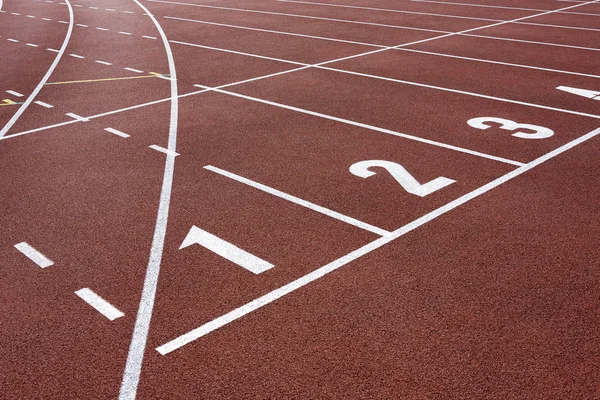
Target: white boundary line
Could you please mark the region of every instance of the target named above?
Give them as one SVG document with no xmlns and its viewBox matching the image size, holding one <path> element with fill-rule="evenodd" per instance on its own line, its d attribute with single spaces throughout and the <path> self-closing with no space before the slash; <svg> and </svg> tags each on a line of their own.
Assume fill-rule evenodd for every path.
<svg viewBox="0 0 600 400">
<path fill-rule="evenodd" d="M 516 166 L 521 166 L 525 165 L 524 163 L 475 151 L 468 149 L 443 143 L 383 128 L 321 113 L 267 100 L 254 97 L 238 93 L 200 85 L 195 85 L 215 92 L 256 102 L 292 111 L 342 123 L 349 125 L 358 127 L 407 139 L 471 155 Z"/>
<path fill-rule="evenodd" d="M 163 253 L 167 226 L 173 181 L 175 158 L 174 154 L 166 154 L 165 166 L 156 221 L 151 249 L 139 305 L 118 398 L 120 400 L 135 400 L 140 376 L 155 299 L 161 262 Z M 138 0 L 133 0 L 153 22 L 162 40 L 168 61 L 170 78 L 170 98 L 171 102 L 168 144 L 167 148 L 171 153 L 176 153 L 177 132 L 178 124 L 178 97 L 177 77 L 174 59 L 168 39 L 163 29 L 152 13 Z"/>
<path fill-rule="evenodd" d="M 74 293 L 101 314 L 111 321 L 126 315 L 90 289 L 88 288 L 83 288 L 74 292 Z"/>
<path fill-rule="evenodd" d="M 410 0 L 408 1 L 423 3 L 433 3 L 449 5 L 469 6 L 474 7 L 490 8 L 499 9 L 504 9 L 522 11 L 538 11 L 536 12 L 545 11 L 551 11 L 549 10 L 542 9 L 524 8 L 504 6 L 498 6 L 478 4 L 468 3 L 451 2 L 443 1 L 421 0 Z M 562 11 L 561 14 L 587 15 L 588 16 L 600 16 L 600 14 L 592 13 L 576 12 Z"/>
<path fill-rule="evenodd" d="M 319 268 L 248 303 L 194 329 L 156 348 L 161 355 L 166 355 L 206 335 L 211 332 L 224 326 L 311 283 L 404 235 L 443 215 L 530 170 L 566 151 L 600 134 L 599 128 L 550 152 L 525 165 L 506 174 L 479 188 L 474 190 L 394 231 L 388 236 L 377 239 L 360 248 L 355 250 L 336 260 Z"/>
<path fill-rule="evenodd" d="M 487 63 L 506 66 L 550 72 L 579 76 L 595 78 L 600 79 L 600 75 L 596 75 L 555 69 L 528 65 L 511 63 L 499 61 L 460 56 L 449 54 L 431 52 L 400 47 L 396 46 L 393 50 L 405 51 L 450 58 Z M 305 38 L 361 45 L 378 48 L 387 48 L 388 46 L 370 43 L 348 41 L 332 38 L 308 35 L 298 34 L 289 32 L 269 30 L 236 25 L 226 24 L 176 17 L 165 16 L 162 18 L 181 21 L 228 27 L 236 29 L 249 30 L 282 35 L 303 37 Z M 239 54 L 264 58 L 283 62 L 296 63 L 288 60 L 284 60 L 229 50 L 174 40 L 170 40 L 170 42 L 186 45 Z"/>
<path fill-rule="evenodd" d="M 356 9 L 363 9 L 373 11 L 419 15 L 448 18 L 472 20 L 479 21 L 500 22 L 505 20 L 497 19 L 463 16 L 450 14 L 444 14 L 391 9 L 346 5 L 331 3 L 325 3 L 309 1 L 293 0 L 274 0 L 279 2 L 323 6 Z M 515 22 L 515 24 L 555 28 L 600 32 L 600 29 L 575 26 L 550 24 L 527 22 Z"/>
<path fill-rule="evenodd" d="M 0 131 L 0 138 L 5 136 L 7 133 L 34 100 L 52 74 L 64 53 L 68 44 L 73 30 L 74 18 L 73 10 L 69 0 L 65 0 L 69 13 L 69 26 L 62 45 L 54 60 L 41 80 L 25 101 L 11 118 Z"/>
<path fill-rule="evenodd" d="M 390 234 L 390 232 L 381 228 L 369 224 L 329 209 L 299 198 L 281 191 L 233 173 L 208 164 L 204 169 L 208 170 L 236 181 L 283 199 L 338 220 L 378 235 L 383 236 Z"/>
<path fill-rule="evenodd" d="M 491 25 L 487 25 L 458 32 L 453 32 L 440 30 L 385 24 L 373 23 L 361 21 L 336 19 L 303 15 L 282 13 L 247 9 L 213 6 L 201 4 L 195 4 L 161 0 L 147 0 L 153 2 L 200 7 L 263 14 L 284 16 L 298 18 L 321 20 L 371 26 L 377 26 L 386 28 L 412 30 L 434 33 L 447 34 L 450 36 L 457 35 L 495 40 L 509 41 L 519 43 L 525 43 L 564 48 L 569 48 L 592 51 L 600 51 L 600 48 L 595 48 L 580 46 L 547 42 L 543 42 L 483 35 L 469 34 L 466 32 L 502 25 L 508 23 L 515 23 L 521 20 L 538 17 L 552 13 L 558 13 L 559 11 L 594 3 L 596 0 L 555 10 L 552 10 L 541 13 L 510 20 L 502 21 Z M 431 39 L 438 39 L 436 37 Z"/>
</svg>

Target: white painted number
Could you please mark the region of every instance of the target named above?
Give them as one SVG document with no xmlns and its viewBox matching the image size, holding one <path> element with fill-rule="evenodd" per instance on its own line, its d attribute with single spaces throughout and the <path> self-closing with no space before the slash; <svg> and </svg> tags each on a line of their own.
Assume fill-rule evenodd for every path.
<svg viewBox="0 0 600 400">
<path fill-rule="evenodd" d="M 354 164 L 348 169 L 352 174 L 363 178 L 367 178 L 376 174 L 376 172 L 371 171 L 370 168 L 375 167 L 386 169 L 399 184 L 409 193 L 422 197 L 426 196 L 455 182 L 456 181 L 442 176 L 421 185 L 402 165 L 392 162 L 383 160 L 365 160 Z"/>
<path fill-rule="evenodd" d="M 480 117 L 471 119 L 467 122 L 471 127 L 483 130 L 490 128 L 489 122 L 501 124 L 500 128 L 509 131 L 516 131 L 511 135 L 523 139 L 544 139 L 553 136 L 554 132 L 548 128 L 540 126 L 528 124 L 521 124 L 507 119 L 492 117 Z M 521 130 L 534 131 L 533 133 L 524 132 Z"/>
</svg>

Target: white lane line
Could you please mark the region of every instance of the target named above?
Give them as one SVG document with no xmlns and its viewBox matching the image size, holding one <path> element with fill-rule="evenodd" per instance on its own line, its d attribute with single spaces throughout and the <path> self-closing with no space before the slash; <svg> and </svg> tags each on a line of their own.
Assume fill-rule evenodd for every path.
<svg viewBox="0 0 600 400">
<path fill-rule="evenodd" d="M 320 213 L 335 219 L 374 233 L 380 236 L 384 236 L 390 234 L 390 232 L 369 224 L 329 209 L 299 198 L 265 185 L 222 169 L 209 165 L 203 168 L 211 171 L 262 191 L 304 207 Z"/>
<path fill-rule="evenodd" d="M 80 59 L 84 59 L 86 57 L 76 54 L 71 54 L 73 53 L 69 54 L 69 56 Z"/>
<path fill-rule="evenodd" d="M 69 22 L 68 21 L 64 21 L 60 20 L 62 21 L 58 21 L 59 23 L 64 24 L 69 24 Z"/>
<path fill-rule="evenodd" d="M 54 106 L 49 104 L 42 101 L 34 101 L 34 104 L 36 104 L 46 108 L 53 108 Z"/>
<path fill-rule="evenodd" d="M 143 73 L 143 71 L 137 69 L 126 67 L 122 69 L 136 73 Z"/>
<path fill-rule="evenodd" d="M 176 152 L 157 145 L 149 145 L 151 146 L 147 146 L 152 149 L 163 153 L 173 157 L 179 156 L 180 154 Z"/>
<path fill-rule="evenodd" d="M 108 132 L 124 138 L 126 138 L 130 137 L 130 135 L 110 127 L 108 128 L 103 129 Z"/>
<path fill-rule="evenodd" d="M 46 268 L 54 264 L 54 262 L 41 253 L 26 242 L 21 242 L 13 246 L 41 268 Z"/>
<path fill-rule="evenodd" d="M 155 299 L 167 227 L 173 180 L 175 160 L 174 155 L 166 155 L 165 166 L 156 221 L 151 249 L 139 305 L 118 398 L 120 400 L 135 400 L 146 346 Z M 152 21 L 160 35 L 168 59 L 170 82 L 170 115 L 168 145 L 168 151 L 176 152 L 178 121 L 178 97 L 177 76 L 174 58 L 168 39 L 163 29 L 152 13 L 138 0 L 133 0 Z"/>
<path fill-rule="evenodd" d="M 15 39 L 9 38 L 6 40 L 14 43 L 18 43 L 20 41 Z"/>
<path fill-rule="evenodd" d="M 503 21 L 489 25 L 477 27 L 458 32 L 403 26 L 398 25 L 382 24 L 360 21 L 335 19 L 294 14 L 279 13 L 255 10 L 226 7 L 211 6 L 202 4 L 195 4 L 161 0 L 147 0 L 152 2 L 201 7 L 262 14 L 277 15 L 298 18 L 322 20 L 345 23 L 373 26 L 378 26 L 387 28 L 419 31 L 444 34 L 443 36 L 426 39 L 425 41 L 435 40 L 456 35 L 494 40 L 508 41 L 518 43 L 524 43 L 564 48 L 569 48 L 593 51 L 600 51 L 600 48 L 595 48 L 546 42 L 542 42 L 491 36 L 474 34 L 469 34 L 468 32 L 485 29 L 510 23 L 515 23 L 522 20 L 533 18 L 588 4 L 593 4 L 596 0 L 590 2 L 567 7 L 561 9 L 553 10 L 512 20 Z M 406 46 L 410 44 L 404 44 L 401 46 Z"/>
<path fill-rule="evenodd" d="M 14 96 L 19 97 L 23 97 L 24 95 L 18 92 L 11 90 L 6 90 L 6 94 L 7 93 Z"/>
<path fill-rule="evenodd" d="M 177 17 L 164 16 L 162 18 L 182 21 L 199 23 L 209 25 L 228 27 L 247 30 L 291 36 L 330 41 L 344 43 L 384 48 L 388 46 L 362 42 L 347 40 L 337 39 L 333 38 L 302 34 L 280 31 L 271 30 L 235 25 L 220 23 Z"/>
<path fill-rule="evenodd" d="M 112 63 L 104 61 L 99 60 L 95 60 L 96 63 L 109 66 L 113 64 Z"/>
<path fill-rule="evenodd" d="M 54 60 L 36 87 L 16 112 L 0 131 L 0 138 L 4 137 L 7 133 L 33 101 L 44 86 L 56 67 L 65 51 L 73 30 L 74 19 L 73 12 L 70 1 L 66 0 L 66 4 L 69 12 L 69 26 L 61 47 Z"/>
<path fill-rule="evenodd" d="M 48 21 L 52 21 L 52 19 L 43 17 L 42 19 L 41 17 L 41 20 Z"/>
<path fill-rule="evenodd" d="M 96 27 L 95 29 L 97 30 L 104 31 L 109 31 L 109 29 L 100 27 Z"/>
<path fill-rule="evenodd" d="M 107 318 L 112 321 L 125 315 L 122 312 L 88 288 L 83 288 L 74 292 L 74 293 L 91 306 Z"/>
<path fill-rule="evenodd" d="M 180 250 L 195 244 L 199 245 L 238 265 L 243 268 L 255 274 L 259 274 L 268 270 L 274 267 L 274 265 L 210 233 L 195 226 L 192 227 L 179 248 Z"/>
<path fill-rule="evenodd" d="M 143 35 L 142 37 L 147 39 L 151 39 L 155 40 L 158 38 L 151 36 Z"/>
<path fill-rule="evenodd" d="M 113 9 L 104 9 L 107 11 L 110 11 L 113 12 L 117 10 Z"/>
<path fill-rule="evenodd" d="M 166 355 L 224 326 L 313 282 L 406 234 L 474 199 L 519 176 L 564 152 L 600 134 L 599 128 L 541 157 L 498 178 L 487 184 L 464 195 L 394 231 L 391 235 L 377 239 L 362 247 L 351 252 L 344 256 L 309 273 L 254 300 L 176 338 L 156 348 L 161 355 Z"/>
<path fill-rule="evenodd" d="M 595 75 L 570 71 L 561 70 L 506 62 L 468 57 L 458 56 L 449 54 L 424 51 L 406 48 L 396 47 L 394 50 L 404 51 L 443 57 L 500 65 L 528 69 L 559 73 L 563 74 L 596 78 L 600 78 L 600 75 Z M 302 37 L 320 40 L 339 42 L 361 45 L 380 48 L 388 48 L 388 46 L 377 44 L 363 42 L 349 41 L 326 37 L 298 34 L 289 32 L 269 30 L 236 25 L 226 24 L 176 17 L 164 16 L 163 18 L 168 19 L 212 25 L 228 27 L 245 30 L 256 31 L 268 33 L 285 35 Z M 246 53 L 237 53 L 243 55 L 256 56 Z M 177 42 L 172 40 L 171 42 Z"/>
<path fill-rule="evenodd" d="M 130 14 L 134 14 L 134 12 L 130 11 L 122 11 L 123 13 Z"/>
<path fill-rule="evenodd" d="M 83 24 L 76 24 L 76 26 L 81 27 L 83 27 L 86 28 L 90 26 Z"/>
<path fill-rule="evenodd" d="M 262 99 L 224 90 L 196 84 L 194 86 L 203 88 L 220 93 L 253 101 L 305 114 L 354 126 L 411 140 L 424 143 L 443 148 L 483 158 L 501 162 L 512 165 L 519 166 L 525 165 L 520 162 L 479 152 L 464 148 L 411 135 L 379 127 L 321 113 Z"/>
<path fill-rule="evenodd" d="M 70 117 L 80 122 L 88 122 L 89 120 L 88 118 L 80 116 L 74 113 L 66 113 L 65 115 Z"/>
<path fill-rule="evenodd" d="M 29 15 L 25 15 L 25 17 L 30 18 L 31 18 L 35 19 L 36 17 L 37 16 Z"/>
<path fill-rule="evenodd" d="M 132 35 L 132 33 L 128 32 L 120 31 L 116 32 L 119 34 L 128 35 Z"/>
<path fill-rule="evenodd" d="M 57 53 L 60 53 L 60 50 L 53 49 L 51 48 L 47 48 L 46 50 Z"/>
<path fill-rule="evenodd" d="M 405 10 L 377 8 L 360 6 L 353 6 L 341 4 L 325 3 L 309 1 L 291 0 L 275 0 L 279 2 L 323 6 L 356 9 L 361 9 L 373 11 L 419 15 L 447 18 L 462 19 L 480 21 L 499 22 L 506 21 L 501 19 L 495 19 L 476 17 L 472 17 L 449 14 L 409 11 Z M 589 31 L 600 31 L 600 29 L 582 27 L 576 26 L 551 24 L 527 22 L 514 22 L 517 24 L 565 29 L 569 29 Z"/>
<path fill-rule="evenodd" d="M 26 46 L 33 47 L 39 47 L 39 45 L 30 43 L 26 43 Z"/>
<path fill-rule="evenodd" d="M 537 11 L 535 12 L 552 11 L 550 10 L 544 9 L 524 8 L 503 6 L 489 5 L 478 4 L 468 3 L 463 3 L 444 1 L 422 0 L 409 0 L 413 2 L 428 3 L 432 3 L 448 5 L 454 5 L 472 7 L 490 8 L 497 9 L 505 9 L 521 11 Z M 600 16 L 600 14 L 580 12 L 565 11 L 561 11 L 560 14 L 570 14 L 581 15 L 596 16 Z"/>
<path fill-rule="evenodd" d="M 99 8 L 94 6 L 89 6 L 88 8 L 95 10 L 99 10 Z"/>
<path fill-rule="evenodd" d="M 307 66 L 307 67 L 312 65 L 300 62 L 271 57 L 254 54 L 237 51 L 226 49 L 218 48 L 207 46 L 191 43 L 174 40 L 170 40 L 171 43 L 206 49 L 218 51 L 228 53 L 240 55 L 257 58 L 274 61 L 296 65 Z"/>
</svg>

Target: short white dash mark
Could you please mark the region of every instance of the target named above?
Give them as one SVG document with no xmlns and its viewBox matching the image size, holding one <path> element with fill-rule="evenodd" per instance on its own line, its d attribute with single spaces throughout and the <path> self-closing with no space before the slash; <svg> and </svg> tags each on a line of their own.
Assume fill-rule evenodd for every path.
<svg viewBox="0 0 600 400">
<path fill-rule="evenodd" d="M 18 92 L 11 90 L 6 90 L 6 93 L 10 94 L 17 97 L 23 97 L 24 95 Z"/>
<path fill-rule="evenodd" d="M 118 34 L 128 35 L 132 35 L 133 34 L 129 32 L 119 31 L 118 30 Z"/>
<path fill-rule="evenodd" d="M 274 267 L 274 265 L 251 254 L 228 242 L 218 237 L 193 225 L 180 247 L 180 250 L 194 244 L 198 244 L 203 247 L 255 274 L 259 274 Z"/>
<path fill-rule="evenodd" d="M 126 67 L 123 69 L 125 70 L 136 73 L 143 73 L 143 71 L 137 69 Z"/>
<path fill-rule="evenodd" d="M 46 268 L 54 264 L 54 262 L 45 256 L 26 242 L 21 242 L 13 246 L 41 268 Z"/>
<path fill-rule="evenodd" d="M 66 113 L 65 115 L 70 117 L 81 122 L 85 122 L 89 121 L 89 119 L 78 115 L 73 113 Z"/>
<path fill-rule="evenodd" d="M 113 64 L 105 61 L 97 60 L 95 62 L 103 65 L 107 65 L 109 66 Z"/>
<path fill-rule="evenodd" d="M 8 38 L 7 40 L 14 43 L 18 43 L 19 41 L 19 40 Z"/>
<path fill-rule="evenodd" d="M 112 321 L 125 315 L 122 312 L 88 288 L 83 288 L 74 292 L 74 293 L 95 309 L 107 318 Z"/>
<path fill-rule="evenodd" d="M 97 27 L 95 29 L 102 31 L 107 31 L 110 29 L 105 28 Z"/>
<path fill-rule="evenodd" d="M 113 128 L 105 128 L 104 130 L 108 132 L 124 138 L 126 138 L 130 137 L 130 135 L 120 131 Z"/>
<path fill-rule="evenodd" d="M 144 38 L 156 40 L 157 39 L 156 37 L 143 35 L 142 37 Z"/>
<path fill-rule="evenodd" d="M 85 57 L 80 55 L 74 54 L 68 54 L 71 56 L 75 58 L 82 59 L 86 58 Z"/>
<path fill-rule="evenodd" d="M 30 43 L 26 43 L 26 46 L 35 47 L 39 47 L 39 45 Z"/>
<path fill-rule="evenodd" d="M 55 49 L 49 48 L 47 48 L 47 50 L 53 52 L 57 53 L 60 51 Z"/>
<path fill-rule="evenodd" d="M 88 26 L 89 25 L 81 24 L 76 24 L 76 26 L 83 27 L 87 28 Z"/>
<path fill-rule="evenodd" d="M 48 108 L 53 108 L 53 105 L 40 101 L 34 101 L 34 103 L 43 107 Z"/>
<path fill-rule="evenodd" d="M 151 145 L 147 147 L 166 154 L 172 156 L 179 156 L 180 154 L 168 149 L 162 147 L 157 145 Z"/>
</svg>

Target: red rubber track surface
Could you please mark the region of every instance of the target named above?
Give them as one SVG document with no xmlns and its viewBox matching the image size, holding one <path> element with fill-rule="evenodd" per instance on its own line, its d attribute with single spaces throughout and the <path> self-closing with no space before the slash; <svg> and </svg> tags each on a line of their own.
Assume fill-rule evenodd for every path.
<svg viewBox="0 0 600 400">
<path fill-rule="evenodd" d="M 0 1 L 0 153 L 0 316 L 0 399 L 600 399 L 600 286 L 599 253 L 600 2 L 485 0 L 301 0 L 13 0 Z M 200 244 L 181 246 L 195 226 L 274 266 L 258 275 Z M 74 293 L 87 287 L 124 315 L 111 320 Z M 422 185 L 443 177 L 453 181 L 422 196 L 411 193 L 407 173 Z M 358 177 L 356 163 L 385 160 L 405 170 L 371 167 L 372 177 Z M 44 269 L 14 246 L 24 241 L 54 263 Z M 158 248 L 160 270 L 154 268 L 151 253 Z"/>
</svg>

